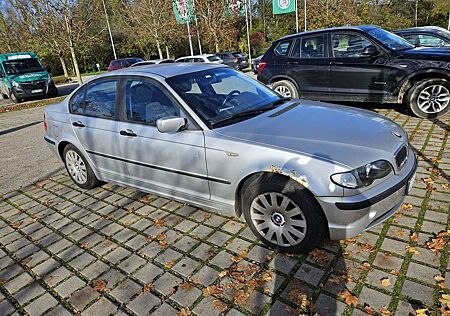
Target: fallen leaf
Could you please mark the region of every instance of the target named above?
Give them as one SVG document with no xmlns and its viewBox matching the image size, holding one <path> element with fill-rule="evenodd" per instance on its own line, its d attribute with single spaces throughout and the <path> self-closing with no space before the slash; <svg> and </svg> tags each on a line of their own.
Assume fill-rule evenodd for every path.
<svg viewBox="0 0 450 316">
<path fill-rule="evenodd" d="M 413 205 L 408 203 L 404 203 L 402 206 L 402 209 L 407 211 L 411 211 L 413 209 Z"/>
<path fill-rule="evenodd" d="M 391 283 L 388 277 L 385 277 L 381 279 L 380 278 L 380 282 L 382 286 L 387 287 L 391 285 Z"/>
<path fill-rule="evenodd" d="M 143 292 L 148 292 L 153 290 L 154 288 L 153 282 L 152 284 L 151 282 L 146 284 L 145 284 L 143 288 Z"/>
<path fill-rule="evenodd" d="M 135 211 L 135 207 L 131 207 L 127 209 L 128 214 L 129 213 L 133 213 Z"/>
<path fill-rule="evenodd" d="M 82 244 L 79 246 L 83 249 L 88 249 L 89 247 L 89 242 L 88 244 L 87 242 Z"/>
<path fill-rule="evenodd" d="M 317 263 L 327 263 L 328 261 L 328 256 L 326 251 L 318 249 L 314 249 L 311 253 L 311 256 L 313 260 Z"/>
<path fill-rule="evenodd" d="M 174 260 L 169 260 L 171 261 L 166 262 L 164 265 L 165 268 L 170 269 L 174 266 L 175 262 Z"/>
<path fill-rule="evenodd" d="M 371 266 L 369 262 L 365 261 L 364 261 L 362 265 L 363 268 L 365 269 L 369 269 Z"/>
<path fill-rule="evenodd" d="M 409 237 L 411 241 L 416 242 L 418 241 L 418 234 L 415 232 L 413 232 Z"/>
<path fill-rule="evenodd" d="M 416 249 L 416 248 L 410 246 L 406 246 L 406 250 L 410 253 L 413 254 L 418 255 L 421 253 L 417 250 Z"/>
<path fill-rule="evenodd" d="M 435 275 L 434 278 L 437 282 L 441 282 L 445 281 L 445 278 L 438 274 L 439 275 Z"/>
<path fill-rule="evenodd" d="M 206 221 L 210 218 L 211 218 L 212 215 L 208 213 L 206 213 L 203 215 L 204 221 Z"/>
<path fill-rule="evenodd" d="M 143 196 L 139 199 L 139 202 L 144 203 L 148 203 L 150 199 L 151 198 L 147 195 Z"/>
<path fill-rule="evenodd" d="M 249 293 L 241 289 L 242 290 L 238 290 L 233 297 L 233 299 L 236 304 L 241 305 L 245 303 L 248 299 L 250 295 Z"/>
<path fill-rule="evenodd" d="M 29 257 L 24 259 L 19 262 L 21 263 L 19 264 L 26 265 L 31 261 L 32 257 L 33 256 L 29 256 Z"/>
<path fill-rule="evenodd" d="M 227 271 L 225 270 L 224 270 L 219 273 L 219 277 L 222 278 L 226 276 L 227 275 Z"/>
<path fill-rule="evenodd" d="M 394 230 L 394 235 L 399 236 L 397 237 L 402 237 L 407 236 L 407 232 L 403 230 L 397 229 Z"/>
<path fill-rule="evenodd" d="M 224 311 L 226 309 L 227 305 L 223 302 L 217 299 L 214 299 L 213 302 L 213 308 L 220 311 Z"/>
<path fill-rule="evenodd" d="M 343 298 L 345 302 L 349 305 L 351 305 L 356 306 L 358 303 L 358 298 L 351 293 L 351 292 L 347 290 L 349 289 L 345 289 L 338 294 L 338 295 Z"/>
<path fill-rule="evenodd" d="M 370 305 L 366 304 L 365 303 L 364 310 L 368 315 L 373 315 L 375 311 Z"/>
<path fill-rule="evenodd" d="M 108 282 L 104 280 L 100 280 L 96 282 L 94 288 L 95 291 L 100 292 L 104 291 L 106 287 L 107 283 Z"/>
<path fill-rule="evenodd" d="M 179 316 L 187 316 L 191 314 L 190 310 L 187 308 L 183 308 L 179 311 L 178 311 L 176 315 Z"/>
<path fill-rule="evenodd" d="M 15 229 L 16 229 L 20 227 L 23 223 L 23 221 L 18 221 L 14 223 L 10 226 Z"/>
<path fill-rule="evenodd" d="M 204 296 L 219 295 L 223 293 L 223 288 L 215 285 L 211 285 L 207 287 L 202 291 L 202 292 Z"/>
<path fill-rule="evenodd" d="M 441 188 L 447 190 L 449 190 L 450 188 L 450 184 L 446 183 L 442 184 L 441 183 Z"/>
<path fill-rule="evenodd" d="M 164 220 L 162 219 L 156 219 L 155 221 L 155 225 L 157 228 L 161 228 L 165 226 L 166 225 Z"/>
<path fill-rule="evenodd" d="M 447 307 L 450 307 L 450 295 L 446 294 L 443 294 L 439 300 L 443 305 L 447 305 Z"/>
<path fill-rule="evenodd" d="M 112 243 L 110 240 L 109 240 L 108 240 L 104 242 L 101 247 L 104 248 L 108 247 L 113 244 Z"/>
<path fill-rule="evenodd" d="M 428 184 L 433 183 L 434 183 L 434 180 L 431 178 L 422 178 L 422 181 L 425 183 L 430 183 Z"/>
<path fill-rule="evenodd" d="M 189 282 L 184 282 L 179 285 L 179 287 L 180 289 L 188 291 L 189 290 L 190 290 L 195 287 L 193 283 Z"/>
<path fill-rule="evenodd" d="M 387 307 L 383 306 L 380 311 L 380 315 L 383 316 L 391 316 L 392 314 L 392 313 Z"/>
</svg>

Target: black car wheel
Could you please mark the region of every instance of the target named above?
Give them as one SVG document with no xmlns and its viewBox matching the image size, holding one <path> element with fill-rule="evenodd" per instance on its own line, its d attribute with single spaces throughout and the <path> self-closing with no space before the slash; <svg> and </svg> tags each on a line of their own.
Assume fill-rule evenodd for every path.
<svg viewBox="0 0 450 316">
<path fill-rule="evenodd" d="M 253 233 L 260 238 L 262 242 L 275 249 L 286 252 L 297 253 L 305 253 L 316 247 L 322 239 L 326 237 L 328 227 L 326 219 L 320 206 L 312 194 L 298 183 L 288 178 L 275 174 L 266 174 L 246 185 L 242 193 L 243 211 L 245 219 Z"/>
<path fill-rule="evenodd" d="M 434 79 L 425 79 L 414 84 L 408 94 L 408 108 L 417 116 L 423 118 L 435 118 L 443 115 L 449 111 L 450 107 L 450 82 L 444 79 L 436 78 Z"/>
<path fill-rule="evenodd" d="M 297 98 L 299 97 L 299 93 L 297 89 L 294 84 L 290 81 L 286 80 L 282 80 L 276 82 L 272 84 L 272 89 L 283 97 L 288 97 Z"/>
<path fill-rule="evenodd" d="M 14 92 L 12 90 L 10 93 L 9 100 L 10 98 L 12 102 L 16 103 L 20 103 L 22 100 L 17 98 Z"/>
<path fill-rule="evenodd" d="M 70 176 L 75 183 L 80 187 L 84 189 L 91 189 L 96 187 L 100 185 L 101 183 L 96 177 L 92 169 L 86 159 L 80 151 L 73 145 L 69 144 L 64 148 L 63 155 L 64 162 L 67 170 Z"/>
</svg>

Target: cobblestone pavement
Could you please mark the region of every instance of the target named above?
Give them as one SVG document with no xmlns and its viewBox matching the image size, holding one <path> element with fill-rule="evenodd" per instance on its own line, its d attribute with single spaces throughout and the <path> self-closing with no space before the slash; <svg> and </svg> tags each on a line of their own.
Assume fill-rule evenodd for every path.
<svg viewBox="0 0 450 316">
<path fill-rule="evenodd" d="M 304 255 L 290 256 L 275 253 L 256 240 L 242 219 L 225 217 L 215 212 L 200 209 L 111 184 L 89 191 L 79 190 L 63 171 L 27 187 L 5 194 L 0 202 L 0 314 L 59 315 L 81 314 L 86 315 L 189 315 L 228 315 L 253 314 L 288 315 L 292 314 L 349 315 L 375 314 L 388 315 L 414 315 L 416 309 L 426 309 L 433 314 L 444 313 L 450 279 L 448 240 L 450 191 L 449 115 L 435 122 L 410 117 L 392 110 L 380 109 L 381 113 L 395 120 L 407 129 L 420 160 L 414 190 L 395 217 L 354 239 L 340 242 L 325 242 L 316 250 Z"/>
</svg>

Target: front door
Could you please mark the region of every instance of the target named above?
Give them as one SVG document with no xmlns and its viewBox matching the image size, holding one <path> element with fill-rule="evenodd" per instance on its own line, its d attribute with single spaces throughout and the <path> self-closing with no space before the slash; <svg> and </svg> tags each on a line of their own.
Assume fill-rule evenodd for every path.
<svg viewBox="0 0 450 316">
<path fill-rule="evenodd" d="M 389 89 L 389 78 L 390 72 L 387 55 L 382 53 L 378 56 L 363 56 L 362 52 L 366 46 L 375 45 L 359 33 L 339 32 L 331 32 L 332 56 L 330 60 L 331 67 L 330 80 L 330 93 L 338 100 L 370 101 L 381 102 L 388 93 Z"/>
<path fill-rule="evenodd" d="M 298 85 L 301 98 L 302 97 L 309 97 L 317 99 L 321 99 L 329 94 L 329 77 L 330 67 L 325 44 L 326 33 L 310 36 L 297 38 L 294 45 L 292 52 L 287 61 L 287 76 L 294 78 Z"/>
<path fill-rule="evenodd" d="M 159 82 L 148 78 L 134 77 L 129 77 L 124 83 L 123 115 L 120 125 L 120 141 L 129 174 L 129 181 L 138 186 L 174 197 L 189 197 L 196 196 L 206 199 L 210 198 L 207 174 L 203 131 L 197 128 L 187 117 L 176 102 Z M 160 117 L 181 116 L 188 119 L 188 129 L 174 133 L 160 133 L 156 126 L 156 122 Z"/>
<path fill-rule="evenodd" d="M 126 166 L 117 162 L 122 158 L 122 153 L 118 142 L 119 138 L 119 134 L 117 116 L 117 80 L 114 78 L 106 78 L 100 80 L 94 81 L 75 93 L 69 103 L 71 116 L 70 117 L 72 127 L 79 141 L 93 163 L 95 169 L 100 173 L 102 178 L 112 180 L 117 180 L 122 181 L 126 175 Z"/>
</svg>

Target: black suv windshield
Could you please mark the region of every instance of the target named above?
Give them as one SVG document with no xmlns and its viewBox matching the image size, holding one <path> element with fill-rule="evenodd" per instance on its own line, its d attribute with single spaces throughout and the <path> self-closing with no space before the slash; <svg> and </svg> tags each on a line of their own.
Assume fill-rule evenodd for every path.
<svg viewBox="0 0 450 316">
<path fill-rule="evenodd" d="M 7 74 L 9 75 L 18 74 L 28 73 L 32 72 L 43 71 L 45 70 L 40 63 L 37 58 L 27 58 L 29 59 L 24 59 L 12 60 L 3 62 L 3 65 Z"/>
<path fill-rule="evenodd" d="M 217 127 L 227 125 L 260 114 L 276 105 L 278 100 L 283 99 L 270 89 L 241 73 L 231 69 L 225 68 L 217 68 L 198 72 L 185 74 L 169 78 L 166 81 L 196 113 L 209 127 Z"/>
<path fill-rule="evenodd" d="M 411 44 L 401 37 L 380 28 L 376 28 L 367 32 L 369 34 L 386 46 L 391 49 L 395 51 L 410 49 L 415 47 Z"/>
</svg>

